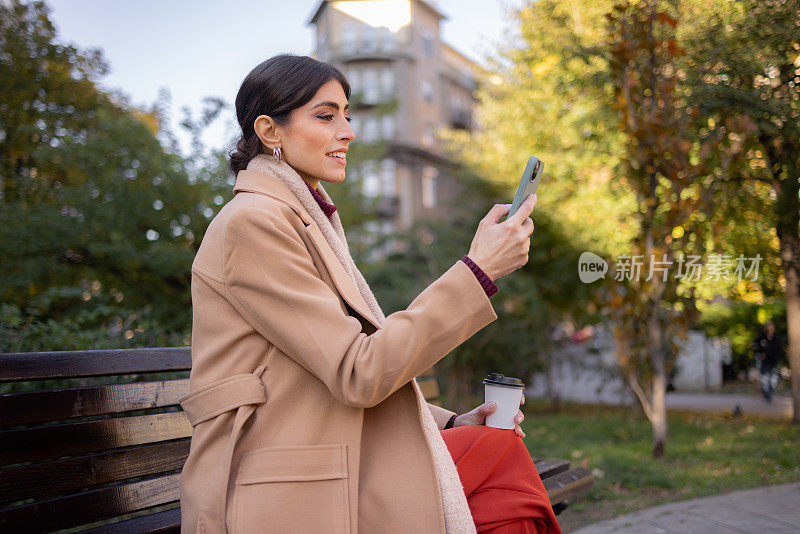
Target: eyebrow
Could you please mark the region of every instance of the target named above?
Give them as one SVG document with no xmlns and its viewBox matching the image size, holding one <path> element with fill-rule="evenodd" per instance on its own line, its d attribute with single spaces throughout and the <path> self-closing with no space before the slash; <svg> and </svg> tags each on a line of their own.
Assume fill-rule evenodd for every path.
<svg viewBox="0 0 800 534">
<path fill-rule="evenodd" d="M 336 103 L 331 101 L 326 101 L 318 104 L 312 107 L 311 109 L 316 109 L 314 108 L 325 106 L 329 106 L 337 110 L 337 112 L 340 108 L 339 104 Z M 349 109 L 349 102 L 344 108 L 345 110 Z"/>
</svg>

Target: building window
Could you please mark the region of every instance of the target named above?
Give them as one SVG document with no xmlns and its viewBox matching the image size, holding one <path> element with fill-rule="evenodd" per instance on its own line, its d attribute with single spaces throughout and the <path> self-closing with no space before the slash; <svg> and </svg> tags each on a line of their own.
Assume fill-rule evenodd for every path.
<svg viewBox="0 0 800 534">
<path fill-rule="evenodd" d="M 395 120 L 394 115 L 390 114 L 386 114 L 381 117 L 381 134 L 383 139 L 389 140 L 394 139 L 395 129 Z"/>
<path fill-rule="evenodd" d="M 387 96 L 392 96 L 395 92 L 395 86 L 394 88 L 395 81 L 394 70 L 390 67 L 382 69 L 382 73 L 381 79 L 383 94 Z"/>
<path fill-rule="evenodd" d="M 367 52 L 373 52 L 378 49 L 377 34 L 377 29 L 374 27 L 369 25 L 365 25 L 361 27 L 361 35 L 362 51 Z"/>
<path fill-rule="evenodd" d="M 379 137 L 379 120 L 373 116 L 365 116 L 360 122 L 362 126 L 362 140 L 365 142 L 375 142 Z"/>
<path fill-rule="evenodd" d="M 372 198 L 379 196 L 381 193 L 381 181 L 376 162 L 371 160 L 363 162 L 359 174 L 362 179 L 362 193 L 365 197 Z"/>
<path fill-rule="evenodd" d="M 380 91 L 378 76 L 378 70 L 371 68 L 362 70 L 362 77 L 364 100 L 365 103 L 376 103 L 379 101 Z"/>
<path fill-rule="evenodd" d="M 425 166 L 423 170 L 422 183 L 422 202 L 424 207 L 431 208 L 436 206 L 437 188 L 438 171 L 435 167 Z"/>
<path fill-rule="evenodd" d="M 396 164 L 394 160 L 389 158 L 381 159 L 380 173 L 381 179 L 381 195 L 388 197 L 396 196 L 395 176 Z"/>
<path fill-rule="evenodd" d="M 390 237 L 395 231 L 395 225 L 393 221 L 389 220 L 375 220 L 365 222 L 363 227 L 366 235 L 363 241 L 369 247 L 374 247 L 367 258 L 368 261 L 378 261 L 394 251 L 396 246 L 396 240 Z M 383 242 L 378 247 L 379 240 Z"/>
<path fill-rule="evenodd" d="M 347 79 L 351 87 L 351 94 L 356 94 L 362 92 L 361 81 L 361 73 L 359 69 L 355 68 L 350 68 L 347 73 Z"/>
<path fill-rule="evenodd" d="M 357 28 L 354 21 L 346 21 L 342 28 L 341 40 L 342 50 L 346 53 L 355 53 L 357 46 Z"/>
<path fill-rule="evenodd" d="M 423 78 L 420 83 L 421 92 L 424 98 L 429 102 L 433 102 L 433 86 L 429 79 Z"/>
<path fill-rule="evenodd" d="M 434 55 L 434 41 L 432 33 L 425 29 L 421 29 L 422 44 L 423 52 L 426 57 L 432 58 Z"/>
<path fill-rule="evenodd" d="M 458 90 L 454 90 L 451 94 L 451 107 L 456 110 L 461 111 L 466 111 L 468 107 L 468 103 L 466 98 L 462 92 Z"/>
</svg>

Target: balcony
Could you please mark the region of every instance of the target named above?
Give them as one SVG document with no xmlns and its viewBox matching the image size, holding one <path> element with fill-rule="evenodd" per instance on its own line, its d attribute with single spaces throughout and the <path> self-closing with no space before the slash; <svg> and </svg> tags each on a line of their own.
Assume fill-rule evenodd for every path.
<svg viewBox="0 0 800 534">
<path fill-rule="evenodd" d="M 331 43 L 323 49 L 317 50 L 318 56 L 326 58 L 324 60 L 344 63 L 362 60 L 391 60 L 403 57 L 410 57 L 410 45 L 406 42 L 396 40 L 386 41 L 367 39 L 369 40 L 357 40 L 343 41 Z"/>
<path fill-rule="evenodd" d="M 441 76 L 462 87 L 472 92 L 477 89 L 477 82 L 469 71 L 461 69 L 458 69 L 450 65 L 443 65 L 440 71 Z"/>
</svg>

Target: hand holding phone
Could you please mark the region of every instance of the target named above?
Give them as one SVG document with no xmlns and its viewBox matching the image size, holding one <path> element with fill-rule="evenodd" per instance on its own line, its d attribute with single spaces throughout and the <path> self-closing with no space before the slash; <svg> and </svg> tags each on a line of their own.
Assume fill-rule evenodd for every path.
<svg viewBox="0 0 800 534">
<path fill-rule="evenodd" d="M 527 264 L 530 245 L 530 235 L 533 231 L 533 222 L 528 216 L 536 203 L 535 196 L 516 217 L 514 215 L 536 189 L 543 169 L 543 163 L 537 157 L 531 157 L 528 161 L 512 205 L 504 204 L 496 204 L 479 224 L 468 255 L 493 281 Z M 499 221 L 504 215 L 509 215 L 505 221 Z M 511 218 L 511 223 L 505 224 Z"/>
</svg>

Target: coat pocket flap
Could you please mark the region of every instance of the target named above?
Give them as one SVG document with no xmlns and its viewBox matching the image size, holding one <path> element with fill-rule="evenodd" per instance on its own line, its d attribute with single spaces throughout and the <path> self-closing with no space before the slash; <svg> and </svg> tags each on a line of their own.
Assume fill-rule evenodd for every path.
<svg viewBox="0 0 800 534">
<path fill-rule="evenodd" d="M 348 478 L 347 465 L 347 444 L 331 444 L 329 445 L 294 446 L 273 447 L 251 451 L 244 454 L 241 459 L 236 480 L 236 485 L 276 482 L 322 480 Z"/>
</svg>

